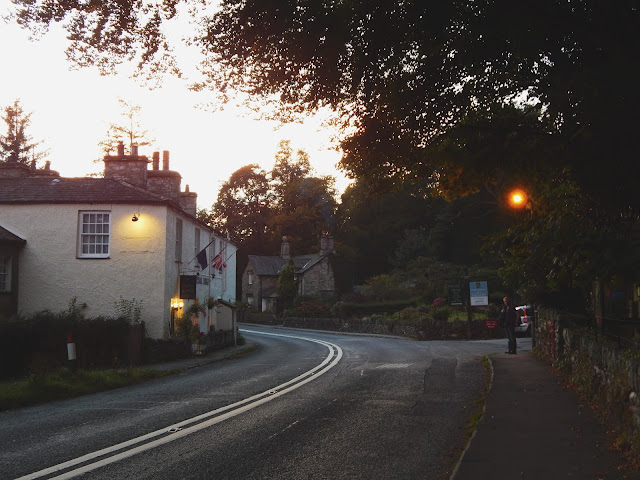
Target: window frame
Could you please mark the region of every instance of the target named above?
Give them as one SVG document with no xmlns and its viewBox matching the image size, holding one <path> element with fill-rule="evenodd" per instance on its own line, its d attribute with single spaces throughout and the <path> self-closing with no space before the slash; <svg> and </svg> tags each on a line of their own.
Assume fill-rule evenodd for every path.
<svg viewBox="0 0 640 480">
<path fill-rule="evenodd" d="M 7 293 L 11 292 L 12 268 L 12 256 L 0 255 L 0 293 Z M 2 272 L 2 267 L 6 268 L 4 272 Z"/>
<path fill-rule="evenodd" d="M 112 231 L 111 227 L 112 221 L 112 212 L 109 210 L 80 210 L 78 213 L 78 228 L 77 233 L 78 245 L 76 254 L 77 258 L 86 259 L 99 259 L 110 258 L 111 248 L 111 237 Z M 85 232 L 84 225 L 90 226 L 107 225 L 107 231 Z M 106 215 L 108 222 L 85 222 L 85 216 L 89 216 L 89 220 L 92 215 L 101 216 L 103 220 Z M 91 246 L 96 247 L 100 246 L 103 250 L 106 245 L 106 253 L 102 252 L 98 253 L 84 252 L 85 245 L 91 248 Z M 84 243 L 84 237 L 99 237 L 106 237 L 106 242 L 98 243 L 97 238 L 92 242 Z"/>
</svg>

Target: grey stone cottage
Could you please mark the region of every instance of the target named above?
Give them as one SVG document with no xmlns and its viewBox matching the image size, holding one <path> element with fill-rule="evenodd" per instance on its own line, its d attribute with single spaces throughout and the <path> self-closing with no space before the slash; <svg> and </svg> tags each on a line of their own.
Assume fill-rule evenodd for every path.
<svg viewBox="0 0 640 480">
<path fill-rule="evenodd" d="M 276 312 L 278 305 L 277 285 L 279 276 L 283 268 L 292 260 L 296 268 L 297 296 L 311 296 L 332 295 L 336 293 L 336 284 L 334 272 L 334 262 L 335 250 L 333 237 L 329 235 L 322 235 L 320 243 L 320 249 L 318 253 L 295 256 L 291 256 L 290 244 L 287 237 L 283 237 L 280 256 L 268 256 L 248 255 L 248 263 L 242 275 L 242 299 L 257 311 L 268 312 Z"/>
</svg>

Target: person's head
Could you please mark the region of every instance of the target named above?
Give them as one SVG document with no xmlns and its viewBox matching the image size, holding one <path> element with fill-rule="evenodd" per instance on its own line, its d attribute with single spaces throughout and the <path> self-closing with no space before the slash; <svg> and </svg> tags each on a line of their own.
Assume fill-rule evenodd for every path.
<svg viewBox="0 0 640 480">
<path fill-rule="evenodd" d="M 507 296 L 506 295 L 503 299 L 503 303 L 506 305 L 510 305 L 511 303 L 511 301 L 509 297 Z"/>
</svg>

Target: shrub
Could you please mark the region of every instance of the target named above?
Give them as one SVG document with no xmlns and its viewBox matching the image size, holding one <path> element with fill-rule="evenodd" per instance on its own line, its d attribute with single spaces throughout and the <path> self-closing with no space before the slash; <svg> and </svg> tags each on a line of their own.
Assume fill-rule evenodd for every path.
<svg viewBox="0 0 640 480">
<path fill-rule="evenodd" d="M 331 315 L 331 310 L 328 306 L 320 304 L 313 302 L 302 302 L 299 304 L 290 311 L 289 315 L 299 317 L 326 317 Z"/>
<path fill-rule="evenodd" d="M 434 320 L 444 322 L 448 321 L 449 318 L 451 314 L 451 308 L 449 307 L 439 307 L 431 310 L 431 316 Z"/>
</svg>

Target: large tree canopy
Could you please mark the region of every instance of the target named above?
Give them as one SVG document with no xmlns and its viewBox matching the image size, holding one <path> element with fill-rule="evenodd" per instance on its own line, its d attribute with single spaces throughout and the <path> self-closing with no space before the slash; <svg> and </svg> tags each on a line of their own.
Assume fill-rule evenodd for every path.
<svg viewBox="0 0 640 480">
<path fill-rule="evenodd" d="M 328 105 L 341 115 L 353 134 L 345 138 L 343 166 L 354 175 L 372 180 L 428 178 L 438 182 L 458 168 L 443 168 L 429 147 L 432 140 L 468 117 L 487 114 L 493 106 L 525 95 L 540 102 L 549 134 L 556 135 L 567 150 L 560 158 L 537 157 L 536 163 L 567 166 L 582 188 L 616 207 L 640 208 L 640 191 L 634 184 L 640 170 L 634 139 L 635 118 L 640 102 L 635 80 L 640 72 L 640 65 L 634 61 L 640 46 L 639 0 L 604 2 L 597 0 L 540 0 L 523 4 L 507 0 L 398 1 L 394 0 L 226 0 L 212 13 L 198 7 L 207 3 L 182 0 L 148 1 L 128 0 L 98 2 L 13 0 L 19 6 L 18 21 L 36 27 L 62 21 L 69 32 L 71 59 L 81 64 L 109 65 L 136 57 L 144 64 L 159 64 L 170 49 L 162 25 L 180 12 L 204 15 L 197 39 L 206 57 L 202 65 L 203 83 L 222 96 L 238 91 L 274 101 L 285 113 L 308 111 Z M 505 155 L 495 160 L 507 165 L 514 159 Z M 485 159 L 479 159 L 472 167 L 481 171 Z"/>
</svg>

